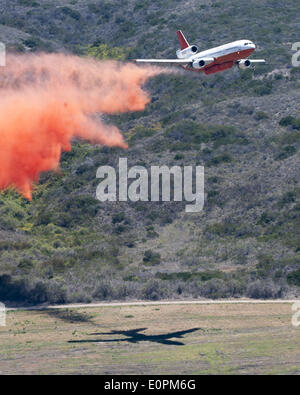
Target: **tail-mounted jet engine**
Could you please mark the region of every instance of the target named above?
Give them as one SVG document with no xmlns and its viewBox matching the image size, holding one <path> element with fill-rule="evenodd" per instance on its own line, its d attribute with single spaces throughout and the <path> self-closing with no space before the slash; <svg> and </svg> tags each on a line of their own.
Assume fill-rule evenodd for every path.
<svg viewBox="0 0 300 395">
<path fill-rule="evenodd" d="M 188 58 L 191 56 L 196 54 L 198 50 L 198 47 L 196 45 L 192 45 L 182 50 L 178 50 L 177 49 L 176 54 L 179 59 L 183 59 Z"/>
</svg>

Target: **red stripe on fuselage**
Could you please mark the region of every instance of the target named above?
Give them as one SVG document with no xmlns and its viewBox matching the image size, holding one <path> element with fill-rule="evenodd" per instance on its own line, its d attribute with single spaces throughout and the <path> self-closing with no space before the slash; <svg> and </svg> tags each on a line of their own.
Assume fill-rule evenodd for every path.
<svg viewBox="0 0 300 395">
<path fill-rule="evenodd" d="M 183 68 L 190 71 L 199 72 L 204 72 L 207 74 L 211 74 L 216 72 L 225 70 L 230 68 L 233 67 L 234 63 L 238 61 L 239 60 L 244 59 L 248 57 L 253 53 L 254 49 L 249 49 L 245 50 L 236 52 L 223 56 L 217 58 L 211 63 L 201 69 L 196 69 L 192 67 L 187 66 L 183 66 Z M 223 65 L 224 67 L 221 66 Z"/>
</svg>

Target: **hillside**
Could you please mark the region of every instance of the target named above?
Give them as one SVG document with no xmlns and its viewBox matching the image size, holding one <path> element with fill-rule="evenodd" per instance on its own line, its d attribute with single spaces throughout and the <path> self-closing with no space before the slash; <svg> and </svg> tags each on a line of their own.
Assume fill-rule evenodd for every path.
<svg viewBox="0 0 300 395">
<path fill-rule="evenodd" d="M 154 77 L 145 85 L 152 99 L 145 111 L 107 117 L 107 121 L 116 124 L 123 132 L 129 145 L 129 150 L 96 147 L 82 141 L 74 141 L 72 152 L 63 154 L 60 174 L 44 173 L 35 189 L 33 202 L 29 202 L 12 191 L 2 192 L 0 198 L 0 300 L 13 303 L 70 302 L 86 302 L 92 300 L 135 298 L 148 299 L 193 297 L 223 298 L 245 296 L 256 298 L 294 297 L 299 295 L 300 279 L 300 113 L 300 68 L 291 68 L 292 44 L 298 41 L 300 4 L 295 0 L 228 0 L 225 6 L 223 2 L 200 0 L 179 1 L 173 0 L 82 1 L 0 0 L 0 41 L 6 42 L 10 51 L 63 51 L 82 55 L 91 54 L 101 58 L 114 57 L 121 60 L 143 57 L 173 57 L 177 45 L 175 30 L 182 29 L 191 43 L 199 44 L 201 49 L 248 37 L 257 44 L 255 58 L 267 58 L 268 65 L 245 71 L 234 69 L 208 77 L 194 73 L 182 72 Z M 197 214 L 185 214 L 183 203 L 100 203 L 95 197 L 97 184 L 96 171 L 101 164 L 117 166 L 119 157 L 127 157 L 129 166 L 140 165 L 204 165 L 206 197 L 204 211 Z"/>
</svg>

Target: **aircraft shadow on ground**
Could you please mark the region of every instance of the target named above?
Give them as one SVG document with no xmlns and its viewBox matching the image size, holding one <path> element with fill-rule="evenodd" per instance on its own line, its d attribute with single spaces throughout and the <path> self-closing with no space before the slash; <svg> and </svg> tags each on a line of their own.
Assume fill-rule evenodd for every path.
<svg viewBox="0 0 300 395">
<path fill-rule="evenodd" d="M 119 335 L 126 336 L 126 338 L 106 339 L 95 339 L 75 340 L 71 340 L 67 343 L 105 343 L 122 342 L 137 343 L 145 341 L 148 341 L 166 345 L 184 345 L 184 343 L 176 340 L 170 340 L 174 338 L 179 340 L 186 334 L 201 330 L 201 328 L 194 328 L 182 331 L 172 332 L 166 334 L 152 335 L 148 335 L 141 332 L 146 330 L 148 328 L 140 328 L 136 329 L 122 331 L 113 331 L 106 333 L 93 333 L 89 334 L 90 336 L 115 335 Z"/>
</svg>

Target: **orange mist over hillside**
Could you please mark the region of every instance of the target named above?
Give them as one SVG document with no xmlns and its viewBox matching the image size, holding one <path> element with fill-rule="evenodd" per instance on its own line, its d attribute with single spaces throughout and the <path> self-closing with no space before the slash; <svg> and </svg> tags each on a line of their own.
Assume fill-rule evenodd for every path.
<svg viewBox="0 0 300 395">
<path fill-rule="evenodd" d="M 26 198 L 31 199 L 33 183 L 37 181 L 41 171 L 58 170 L 61 152 L 71 150 L 71 141 L 73 137 L 85 139 L 97 144 L 127 148 L 122 135 L 116 126 L 104 124 L 97 112 L 109 114 L 143 110 L 150 99 L 142 87 L 147 79 L 164 71 L 153 67 L 138 67 L 132 63 L 105 62 L 61 54 L 40 54 L 38 55 L 8 55 L 6 67 L 0 69 L 0 189 L 14 187 Z"/>
</svg>

